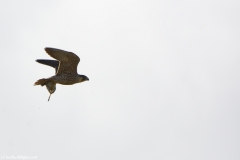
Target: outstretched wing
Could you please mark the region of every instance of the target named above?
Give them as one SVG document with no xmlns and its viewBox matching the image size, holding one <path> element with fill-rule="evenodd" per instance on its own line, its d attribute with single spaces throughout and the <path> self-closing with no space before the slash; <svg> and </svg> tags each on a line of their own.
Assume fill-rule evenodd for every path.
<svg viewBox="0 0 240 160">
<path fill-rule="evenodd" d="M 46 65 L 50 66 L 54 68 L 55 68 L 55 73 L 57 74 L 58 67 L 59 65 L 59 61 L 53 60 L 47 60 L 41 59 L 37 59 L 36 62 Z"/>
<path fill-rule="evenodd" d="M 80 60 L 80 58 L 76 55 L 74 53 L 58 49 L 54 48 L 45 48 L 45 51 L 52 57 L 56 59 L 60 62 L 58 69 L 57 74 L 77 74 L 77 66 Z"/>
</svg>

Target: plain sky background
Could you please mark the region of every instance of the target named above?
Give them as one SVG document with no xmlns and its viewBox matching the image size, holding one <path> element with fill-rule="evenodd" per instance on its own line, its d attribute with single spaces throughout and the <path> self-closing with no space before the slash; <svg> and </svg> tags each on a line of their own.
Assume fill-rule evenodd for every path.
<svg viewBox="0 0 240 160">
<path fill-rule="evenodd" d="M 1 74 L 0 81 L 0 155 L 15 156 L 19 155 L 32 156 L 37 156 L 39 160 L 67 159 L 76 160 L 240 160 L 240 76 L 239 71 L 240 63 L 240 0 L 201 0 L 197 1 L 183 0 L 86 0 L 50 1 L 17 0 L 1 1 L 0 3 L 0 51 L 1 57 L 0 70 Z M 54 69 L 34 62 L 38 59 L 53 59 L 44 52 L 44 47 L 54 47 L 76 53 L 81 59 L 77 73 L 89 76 L 90 81 L 70 86 L 57 85 L 57 90 L 52 96 L 50 102 L 47 101 L 49 94 L 45 87 L 33 86 L 34 82 L 41 78 L 46 78 L 54 74 Z"/>
</svg>

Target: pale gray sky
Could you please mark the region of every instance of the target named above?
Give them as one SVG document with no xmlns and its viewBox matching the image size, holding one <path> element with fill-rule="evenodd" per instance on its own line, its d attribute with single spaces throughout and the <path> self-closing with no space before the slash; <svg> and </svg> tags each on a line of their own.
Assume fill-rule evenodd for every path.
<svg viewBox="0 0 240 160">
<path fill-rule="evenodd" d="M 177 0 L 164 1 L 160 0 L 123 0 L 119 1 L 99 0 L 38 1 L 24 0 L 18 1 L 0 1 L 0 52 L 2 56 L 0 66 L 1 75 L 0 124 L 0 158 L 14 155 L 37 156 L 39 160 L 67 159 L 100 160 L 240 160 L 240 154 L 240 107 L 240 62 L 240 23 L 239 19 L 240 11 L 240 0 L 203 0 L 199 1 Z M 78 69 L 79 74 L 87 75 L 91 81 L 71 86 L 57 85 L 57 90 L 52 96 L 50 102 L 47 101 L 49 94 L 45 87 L 33 86 L 34 81 L 54 75 L 54 69 L 34 62 L 38 58 L 52 59 L 44 52 L 44 47 L 55 47 L 76 53 L 81 59 Z"/>
</svg>

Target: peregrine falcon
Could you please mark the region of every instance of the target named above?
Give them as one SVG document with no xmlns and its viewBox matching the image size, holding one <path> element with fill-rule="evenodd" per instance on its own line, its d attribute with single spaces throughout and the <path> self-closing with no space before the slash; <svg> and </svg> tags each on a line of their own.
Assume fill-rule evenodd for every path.
<svg viewBox="0 0 240 160">
<path fill-rule="evenodd" d="M 78 74 L 77 71 L 77 66 L 80 61 L 80 58 L 75 54 L 71 52 L 65 51 L 60 49 L 52 48 L 48 48 L 49 47 L 45 48 L 45 50 L 48 54 L 56 60 L 40 60 L 42 59 L 36 60 L 36 61 L 42 64 L 44 64 L 52 67 L 55 68 L 56 73 L 54 76 L 47 78 L 40 79 L 33 85 L 39 85 L 44 86 L 45 84 L 50 94 L 48 101 L 49 101 L 51 94 L 55 93 L 56 87 L 56 83 L 58 83 L 64 85 L 71 85 L 76 83 L 80 83 L 85 81 L 89 81 L 89 79 L 87 76 Z"/>
</svg>

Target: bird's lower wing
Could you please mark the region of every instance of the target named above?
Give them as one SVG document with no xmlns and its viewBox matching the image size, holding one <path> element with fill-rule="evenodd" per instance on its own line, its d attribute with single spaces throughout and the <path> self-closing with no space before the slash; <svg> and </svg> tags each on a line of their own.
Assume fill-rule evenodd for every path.
<svg viewBox="0 0 240 160">
<path fill-rule="evenodd" d="M 53 60 L 47 60 L 41 59 L 37 59 L 36 62 L 49 66 L 53 67 L 54 69 L 55 67 L 56 74 L 58 69 L 59 63 L 59 61 Z"/>
</svg>

